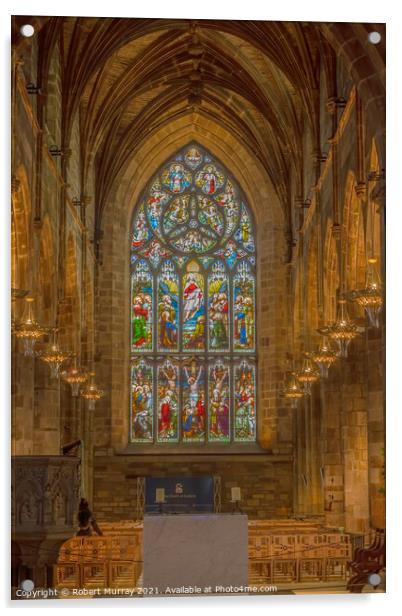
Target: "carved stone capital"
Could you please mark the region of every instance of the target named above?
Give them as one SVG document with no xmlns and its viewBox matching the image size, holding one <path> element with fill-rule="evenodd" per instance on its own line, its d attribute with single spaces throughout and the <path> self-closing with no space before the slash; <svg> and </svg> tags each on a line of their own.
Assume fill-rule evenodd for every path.
<svg viewBox="0 0 402 616">
<path fill-rule="evenodd" d="M 35 217 L 33 221 L 34 228 L 39 230 L 41 229 L 43 225 L 43 221 L 41 217 Z"/>
<path fill-rule="evenodd" d="M 364 200 L 366 196 L 367 192 L 367 186 L 365 182 L 362 181 L 357 183 L 354 187 L 355 192 L 357 196 L 360 200 Z"/>
<path fill-rule="evenodd" d="M 339 240 L 341 236 L 341 227 L 339 223 L 335 222 L 332 226 L 332 234 L 335 240 Z"/>
<path fill-rule="evenodd" d="M 346 101 L 344 98 L 334 97 L 330 97 L 326 102 L 326 109 L 329 114 L 334 115 L 337 110 L 337 109 L 341 109 L 345 107 L 346 105 Z"/>
<path fill-rule="evenodd" d="M 380 182 L 381 180 L 385 180 L 385 169 L 380 169 L 382 170 L 376 170 L 370 171 L 366 179 L 370 182 Z"/>
</svg>

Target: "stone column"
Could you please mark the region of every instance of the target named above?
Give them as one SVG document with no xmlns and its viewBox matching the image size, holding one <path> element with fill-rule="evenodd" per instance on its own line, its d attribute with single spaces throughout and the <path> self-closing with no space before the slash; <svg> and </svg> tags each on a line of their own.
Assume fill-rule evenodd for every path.
<svg viewBox="0 0 402 616">
<path fill-rule="evenodd" d="M 349 532 L 364 533 L 368 531 L 369 527 L 368 469 L 367 401 L 365 386 L 367 379 L 365 365 L 366 346 L 362 340 L 355 340 L 351 344 L 348 358 L 341 364 L 342 384 L 342 406 L 341 410 L 342 426 L 342 440 L 344 471 L 345 508 L 345 530 Z"/>
</svg>

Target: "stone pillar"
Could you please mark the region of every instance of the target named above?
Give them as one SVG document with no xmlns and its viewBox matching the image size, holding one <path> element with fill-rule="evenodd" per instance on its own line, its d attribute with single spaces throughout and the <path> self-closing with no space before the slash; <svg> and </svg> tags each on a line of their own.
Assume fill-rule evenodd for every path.
<svg viewBox="0 0 402 616">
<path fill-rule="evenodd" d="M 344 527 L 344 474 L 341 435 L 341 412 L 342 404 L 340 396 L 340 389 L 341 367 L 340 362 L 336 362 L 330 369 L 328 380 L 321 380 L 319 385 L 323 402 L 323 413 L 321 431 L 323 465 L 322 463 L 324 509 L 326 525 L 330 527 Z"/>
<path fill-rule="evenodd" d="M 370 522 L 371 528 L 385 528 L 385 432 L 384 401 L 383 385 L 384 381 L 382 356 L 383 348 L 383 333 L 381 329 L 370 328 L 367 332 L 367 371 L 368 375 L 367 388 L 368 438 L 369 480 Z"/>
<path fill-rule="evenodd" d="M 365 358 L 366 350 L 364 342 L 359 339 L 351 343 L 348 358 L 341 363 L 342 385 L 341 404 L 343 460 L 344 464 L 345 516 L 345 528 L 346 532 L 363 533 L 368 532 L 369 526 L 368 469 L 367 401 L 365 386 L 366 380 Z"/>
</svg>

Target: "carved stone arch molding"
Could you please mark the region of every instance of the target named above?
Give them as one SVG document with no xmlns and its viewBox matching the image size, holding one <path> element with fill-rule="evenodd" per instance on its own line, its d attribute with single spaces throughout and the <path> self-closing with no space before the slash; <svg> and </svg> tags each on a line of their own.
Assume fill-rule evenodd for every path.
<svg viewBox="0 0 402 616">
<path fill-rule="evenodd" d="M 110 383 L 110 398 L 99 401 L 99 411 L 94 419 L 97 427 L 95 431 L 97 444 L 112 442 L 118 447 L 124 447 L 127 441 L 128 428 L 127 415 L 129 385 L 127 360 L 122 357 L 121 349 L 125 349 L 125 357 L 129 356 L 128 346 L 129 334 L 129 313 L 127 299 L 130 295 L 128 248 L 130 241 L 132 210 L 133 204 L 137 203 L 142 190 L 161 164 L 182 147 L 193 141 L 197 142 L 219 160 L 239 182 L 254 216 L 257 251 L 257 286 L 260 290 L 257 317 L 260 328 L 259 344 L 269 340 L 269 347 L 258 349 L 260 371 L 277 370 L 279 360 L 275 352 L 281 331 L 273 323 L 283 320 L 285 324 L 286 316 L 278 296 L 272 297 L 267 284 L 261 285 L 261 276 L 276 276 L 276 285 L 283 286 L 285 296 L 286 278 L 283 272 L 283 256 L 285 252 L 285 217 L 269 178 L 256 158 L 243 143 L 235 142 L 232 136 L 216 126 L 219 136 L 212 132 L 214 128 L 211 122 L 205 123 L 200 119 L 195 126 L 190 115 L 186 124 L 173 122 L 169 133 L 153 136 L 143 144 L 143 151 L 128 162 L 124 174 L 116 185 L 105 207 L 102 218 L 101 263 L 98 273 L 95 311 L 105 324 L 105 334 L 97 338 L 96 354 L 104 359 L 98 367 L 100 377 L 105 384 Z M 276 423 L 272 419 L 269 426 L 262 421 L 258 436 L 259 442 L 269 446 L 277 437 L 272 425 Z M 262 383 L 259 387 L 259 397 L 268 401 L 268 392 L 260 390 Z M 277 394 L 276 387 L 269 395 L 273 400 Z M 261 321 L 263 305 L 268 312 Z M 109 428 L 111 433 L 111 442 L 108 438 Z M 271 411 L 270 416 L 274 419 L 275 413 Z M 263 417 L 269 411 L 263 410 Z"/>
<path fill-rule="evenodd" d="M 33 274 L 32 270 L 29 266 L 30 257 L 32 249 L 31 241 L 31 208 L 30 189 L 28 181 L 28 176 L 25 167 L 21 165 L 18 167 L 13 180 L 12 203 L 12 242 L 11 246 L 12 254 L 12 268 L 11 275 L 13 288 L 32 291 L 33 283 Z"/>
</svg>

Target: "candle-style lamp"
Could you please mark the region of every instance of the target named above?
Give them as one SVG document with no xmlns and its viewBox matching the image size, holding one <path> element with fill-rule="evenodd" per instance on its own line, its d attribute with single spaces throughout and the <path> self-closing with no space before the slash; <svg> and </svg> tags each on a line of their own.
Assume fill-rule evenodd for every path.
<svg viewBox="0 0 402 616">
<path fill-rule="evenodd" d="M 233 505 L 232 513 L 233 513 L 237 512 L 242 513 L 239 504 L 241 500 L 241 491 L 240 487 L 232 487 L 231 490 L 231 501 Z"/>
<path fill-rule="evenodd" d="M 166 501 L 165 500 L 165 489 L 163 488 L 156 488 L 155 501 L 159 506 L 159 513 L 163 513 L 163 505 Z"/>
</svg>

